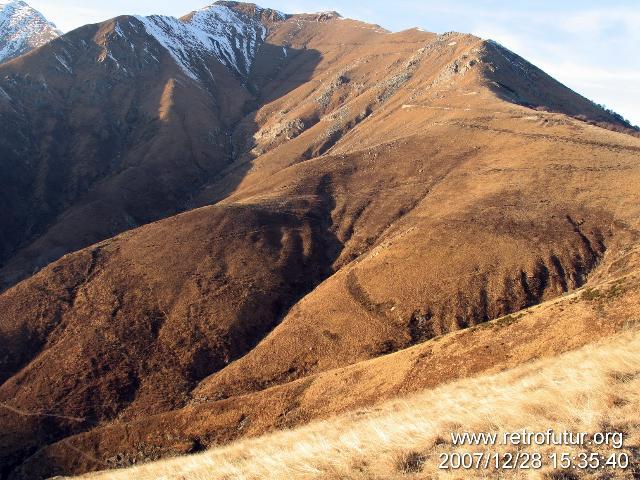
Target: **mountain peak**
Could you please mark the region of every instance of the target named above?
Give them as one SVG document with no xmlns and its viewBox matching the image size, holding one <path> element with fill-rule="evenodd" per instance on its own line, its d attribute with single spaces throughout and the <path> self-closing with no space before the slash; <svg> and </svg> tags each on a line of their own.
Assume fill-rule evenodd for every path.
<svg viewBox="0 0 640 480">
<path fill-rule="evenodd" d="M 7 1 L 0 1 L 0 64 L 26 53 L 45 44 L 61 35 L 61 32 L 38 11 L 34 9 L 22 0 L 11 0 Z"/>
<path fill-rule="evenodd" d="M 265 9 L 254 4 L 229 1 L 219 1 L 179 18 L 162 16 L 137 17 L 143 24 L 148 33 L 167 49 L 187 76 L 200 81 L 203 69 L 206 76 L 211 74 L 206 68 L 201 68 L 205 58 L 213 55 L 222 63 L 242 77 L 247 77 L 254 58 L 259 48 L 264 42 L 270 27 L 289 18 L 287 14 L 269 9 Z"/>
<path fill-rule="evenodd" d="M 219 0 L 201 9 L 200 11 L 205 11 L 221 7 L 229 9 L 237 13 L 253 18 L 262 22 L 270 22 L 286 20 L 290 16 L 282 12 L 272 9 L 260 7 L 261 6 L 251 3 L 222 0 Z"/>
<path fill-rule="evenodd" d="M 310 15 L 312 15 L 316 17 L 318 21 L 323 21 L 343 18 L 341 14 L 336 11 L 319 11 L 321 12 L 316 12 Z"/>
<path fill-rule="evenodd" d="M 209 15 L 213 14 L 220 18 L 224 17 L 225 13 L 238 15 L 246 19 L 256 21 L 266 25 L 285 20 L 291 16 L 276 10 L 261 7 L 253 3 L 238 2 L 234 1 L 219 0 L 211 4 L 189 14 L 182 18 L 188 20 L 198 15 Z"/>
</svg>

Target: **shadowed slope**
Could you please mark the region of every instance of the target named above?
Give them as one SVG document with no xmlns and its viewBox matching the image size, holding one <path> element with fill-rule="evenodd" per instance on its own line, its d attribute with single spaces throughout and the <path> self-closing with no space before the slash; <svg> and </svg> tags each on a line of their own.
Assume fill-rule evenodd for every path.
<svg viewBox="0 0 640 480">
<path fill-rule="evenodd" d="M 0 202 L 7 213 L 0 222 L 0 288 L 9 287 L 65 254 L 135 227 L 188 209 L 195 194 L 202 186 L 216 178 L 222 169 L 234 160 L 234 148 L 231 139 L 234 126 L 245 116 L 253 98 L 231 60 L 221 63 L 219 50 L 208 50 L 198 44 L 188 51 L 188 62 L 167 47 L 169 40 L 153 29 L 149 19 L 124 16 L 99 24 L 80 28 L 36 51 L 0 68 L 0 88 L 6 95 L 0 96 L 0 120 L 14 128 L 0 134 L 0 166 L 6 173 L 0 180 Z M 209 22 L 218 27 L 222 19 L 205 17 L 201 11 L 196 21 L 201 29 Z M 244 34 L 233 30 L 210 33 L 220 41 Z M 255 34 L 265 35 L 268 27 L 251 19 Z M 301 53 L 311 67 L 319 56 L 310 51 Z M 250 68 L 248 53 L 233 51 L 244 61 L 242 68 Z M 225 186 L 234 188 L 230 180 Z"/>
<path fill-rule="evenodd" d="M 229 119 L 239 115 L 243 100 L 247 96 L 220 64 L 217 69 L 220 89 L 233 94 L 237 101 L 214 109 L 207 106 L 214 100 L 206 91 L 188 84 L 160 46 L 144 35 L 135 20 L 122 18 L 99 25 L 83 27 L 33 53 L 2 67 L 3 88 L 12 100 L 2 103 L 2 121 L 13 124 L 12 132 L 1 136 L 3 169 L 11 173 L 2 179 L 3 203 L 12 216 L 3 220 L 2 275 L 5 284 L 9 284 L 66 253 L 138 225 L 179 211 L 193 189 L 213 175 L 228 161 L 229 149 L 225 134 Z M 24 248 L 34 237 L 36 242 Z"/>
</svg>

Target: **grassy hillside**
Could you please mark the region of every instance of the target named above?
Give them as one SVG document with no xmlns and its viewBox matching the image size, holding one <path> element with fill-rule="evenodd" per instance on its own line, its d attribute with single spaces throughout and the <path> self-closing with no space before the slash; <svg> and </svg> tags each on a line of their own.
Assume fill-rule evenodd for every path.
<svg viewBox="0 0 640 480">
<path fill-rule="evenodd" d="M 554 358 L 533 362 L 496 374 L 463 380 L 412 396 L 298 429 L 246 440 L 201 454 L 150 464 L 132 469 L 87 475 L 81 478 L 96 480 L 155 479 L 195 480 L 232 479 L 369 479 L 416 478 L 470 478 L 471 472 L 449 472 L 438 469 L 439 453 L 459 451 L 483 451 L 487 448 L 469 447 L 456 448 L 451 445 L 451 432 L 513 432 L 525 428 L 531 431 L 545 431 L 551 427 L 557 432 L 624 432 L 624 448 L 617 450 L 610 447 L 536 447 L 530 450 L 546 455 L 556 451 L 572 453 L 588 450 L 605 454 L 626 452 L 635 464 L 625 471 L 607 471 L 620 478 L 637 478 L 640 441 L 640 424 L 637 413 L 640 409 L 640 335 L 637 322 L 630 322 L 628 330 L 606 340 Z M 532 478 L 572 478 L 569 473 L 562 477 L 559 470 L 554 471 L 546 460 L 548 467 L 532 473 Z M 495 470 L 475 471 L 476 476 L 491 478 Z M 516 451 L 516 447 L 493 447 L 494 452 Z"/>
<path fill-rule="evenodd" d="M 295 400 L 297 407 L 286 412 L 297 417 L 325 418 L 309 425 L 242 440 L 198 454 L 135 467 L 77 477 L 95 480 L 164 479 L 171 480 L 302 479 L 495 478 L 496 470 L 445 470 L 437 468 L 443 453 L 515 453 L 519 451 L 541 454 L 544 461 L 540 469 L 501 472 L 508 478 L 572 479 L 577 478 L 637 478 L 640 473 L 640 337 L 640 287 L 630 251 L 617 279 L 580 289 L 574 293 L 464 331 L 452 333 L 399 352 L 310 378 Z M 520 431 L 545 432 L 550 428 L 557 432 L 614 432 L 623 434 L 624 445 L 582 446 L 452 446 L 452 433 L 477 432 L 499 433 Z M 554 469 L 550 453 L 575 455 L 598 452 L 608 459 L 609 455 L 628 455 L 630 466 L 625 469 Z M 248 395 L 242 403 L 225 405 L 222 410 L 246 412 L 248 433 L 253 429 L 251 406 L 267 408 L 262 396 Z M 300 391 L 295 382 L 263 392 L 266 398 L 285 397 L 288 390 Z M 202 422 L 196 413 L 185 411 L 182 422 Z M 93 443 L 89 436 L 72 442 L 80 450 Z M 429 365 L 451 365 L 452 372 L 441 375 Z M 202 410 L 215 416 L 219 409 L 203 403 Z M 104 437 L 118 438 L 118 430 Z M 459 379 L 448 384 L 443 378 Z M 327 399 L 321 407 L 318 399 Z"/>
</svg>

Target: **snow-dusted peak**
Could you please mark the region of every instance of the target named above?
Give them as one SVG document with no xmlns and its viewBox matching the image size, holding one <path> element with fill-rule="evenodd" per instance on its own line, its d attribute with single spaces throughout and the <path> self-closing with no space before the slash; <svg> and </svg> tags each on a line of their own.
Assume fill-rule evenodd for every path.
<svg viewBox="0 0 640 480">
<path fill-rule="evenodd" d="M 266 38 L 269 23 L 285 20 L 287 16 L 279 12 L 261 8 L 252 4 L 226 2 L 218 2 L 191 13 L 180 19 L 164 16 L 136 17 L 144 26 L 147 32 L 166 48 L 178 64 L 189 77 L 198 80 L 207 57 L 212 55 L 229 68 L 244 78 L 248 75 L 253 61 L 258 50 Z"/>
<path fill-rule="evenodd" d="M 320 12 L 301 14 L 297 15 L 308 20 L 318 22 L 324 22 L 334 20 L 343 20 L 342 15 L 335 11 L 320 11 Z"/>
<path fill-rule="evenodd" d="M 321 12 L 316 12 L 311 15 L 315 15 L 329 19 L 338 18 L 342 18 L 342 15 L 336 11 L 319 11 Z"/>
<path fill-rule="evenodd" d="M 7 61 L 45 44 L 61 35 L 60 31 L 39 12 L 31 7 L 26 2 L 19 0 L 0 1 L 0 63 Z"/>
<path fill-rule="evenodd" d="M 276 10 L 261 7 L 256 4 L 241 2 L 221 0 L 202 8 L 197 12 L 206 12 L 210 10 L 215 10 L 224 7 L 237 13 L 245 16 L 250 17 L 263 23 L 282 21 L 290 17 L 291 16 Z"/>
</svg>

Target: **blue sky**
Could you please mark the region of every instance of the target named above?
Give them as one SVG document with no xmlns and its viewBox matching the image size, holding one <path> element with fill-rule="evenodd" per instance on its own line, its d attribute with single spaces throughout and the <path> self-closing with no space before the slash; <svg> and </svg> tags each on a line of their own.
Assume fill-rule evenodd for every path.
<svg viewBox="0 0 640 480">
<path fill-rule="evenodd" d="M 636 124 L 640 124 L 640 0 L 489 0 L 392 0 L 345 1 L 323 0 L 263 0 L 260 5 L 291 13 L 336 10 L 344 16 L 379 24 L 388 29 L 396 31 L 417 26 L 433 32 L 461 31 L 496 40 L 521 55 L 573 89 L 593 100 L 615 110 Z M 127 0 L 26 0 L 65 31 L 87 23 L 97 22 L 122 14 L 149 14 L 156 13 L 179 16 L 206 5 L 208 0 Z"/>
</svg>

